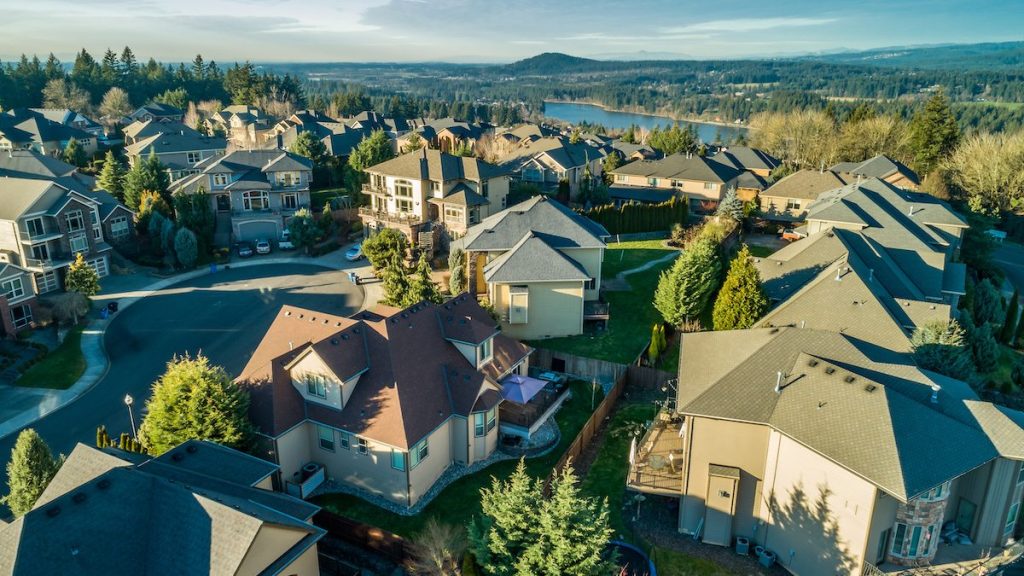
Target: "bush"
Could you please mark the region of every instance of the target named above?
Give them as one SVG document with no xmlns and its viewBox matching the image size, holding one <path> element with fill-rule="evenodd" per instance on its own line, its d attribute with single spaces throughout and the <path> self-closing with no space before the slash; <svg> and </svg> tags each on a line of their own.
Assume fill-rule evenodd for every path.
<svg viewBox="0 0 1024 576">
<path fill-rule="evenodd" d="M 688 218 L 688 205 L 686 199 L 680 200 L 674 197 L 668 201 L 654 204 L 625 203 L 618 207 L 613 204 L 607 204 L 593 208 L 583 214 L 606 228 L 610 234 L 624 234 L 671 230 L 675 224 L 684 225 Z"/>
</svg>

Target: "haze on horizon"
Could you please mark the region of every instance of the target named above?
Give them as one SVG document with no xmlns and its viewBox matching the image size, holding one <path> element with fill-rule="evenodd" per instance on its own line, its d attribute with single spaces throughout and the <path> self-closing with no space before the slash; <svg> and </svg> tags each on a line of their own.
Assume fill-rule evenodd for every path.
<svg viewBox="0 0 1024 576">
<path fill-rule="evenodd" d="M 188 62 L 198 53 L 221 62 L 248 60 L 259 62 L 405 62 L 409 61 L 508 62 L 545 52 L 562 52 L 581 56 L 619 58 L 644 53 L 702 59 L 759 57 L 925 44 L 1024 41 L 1024 10 L 1018 0 L 865 0 L 858 2 L 830 0 L 721 1 L 665 0 L 567 2 L 562 0 L 520 0 L 503 3 L 487 0 L 33 0 L 5 6 L 0 31 L 0 58 L 8 61 L 24 53 L 44 56 L 51 51 L 67 63 L 83 46 L 98 58 L 108 46 L 118 52 L 129 44 L 138 58 Z"/>
</svg>

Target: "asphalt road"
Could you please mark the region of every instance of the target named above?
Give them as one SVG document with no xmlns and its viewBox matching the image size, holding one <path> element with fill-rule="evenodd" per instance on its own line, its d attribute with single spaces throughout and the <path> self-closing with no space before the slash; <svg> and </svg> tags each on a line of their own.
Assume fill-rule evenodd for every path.
<svg viewBox="0 0 1024 576">
<path fill-rule="evenodd" d="M 348 315 L 362 307 L 362 292 L 345 279 L 345 273 L 310 265 L 288 264 L 258 266 L 220 271 L 172 286 L 139 301 L 118 314 L 108 327 L 104 342 L 110 361 L 109 371 L 100 382 L 73 402 L 32 425 L 55 452 L 69 453 L 78 442 L 94 445 L 96 428 L 103 423 L 113 438 L 130 429 L 130 419 L 123 400 L 126 393 L 134 397 L 136 424 L 154 381 L 164 372 L 166 363 L 176 354 L 203 352 L 214 364 L 222 365 L 233 377 L 242 369 L 281 306 L 287 304 L 338 315 Z M 5 470 L 17 433 L 0 438 L 0 471 Z M 6 476 L 2 474 L 1 484 L 6 484 Z"/>
<path fill-rule="evenodd" d="M 1024 293 L 1024 246 L 1009 242 L 1004 242 L 998 246 L 993 255 L 993 259 L 1004 271 L 1008 280 L 1020 291 Z"/>
</svg>

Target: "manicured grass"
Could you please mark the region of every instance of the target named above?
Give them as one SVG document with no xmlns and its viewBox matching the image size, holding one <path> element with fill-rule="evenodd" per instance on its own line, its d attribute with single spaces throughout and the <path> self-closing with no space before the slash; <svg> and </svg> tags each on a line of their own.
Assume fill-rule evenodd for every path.
<svg viewBox="0 0 1024 576">
<path fill-rule="evenodd" d="M 652 325 L 662 320 L 653 305 L 652 299 L 661 272 L 670 266 L 672 262 L 664 262 L 648 270 L 629 275 L 628 280 L 633 290 L 625 291 L 605 291 L 604 296 L 610 305 L 610 317 L 607 330 L 600 333 L 532 341 L 531 345 L 572 354 L 621 363 L 633 362 L 650 340 Z"/>
<path fill-rule="evenodd" d="M 695 557 L 660 547 L 654 547 L 649 553 L 655 564 L 658 574 L 669 574 L 675 576 L 733 576 L 734 573 L 709 560 Z"/>
<path fill-rule="evenodd" d="M 626 429 L 632 424 L 643 423 L 652 419 L 655 412 L 654 405 L 647 403 L 621 404 L 608 426 L 603 443 L 587 475 L 581 482 L 581 491 L 588 496 L 602 498 L 607 497 L 611 525 L 615 532 L 615 539 L 627 539 L 630 532 L 625 524 L 623 510 L 626 494 L 625 487 L 629 464 L 628 455 L 631 436 Z"/>
<path fill-rule="evenodd" d="M 319 212 L 327 201 L 332 198 L 345 195 L 349 193 L 346 188 L 329 188 L 320 190 L 312 191 L 310 193 L 312 207 L 315 211 Z"/>
<path fill-rule="evenodd" d="M 677 374 L 678 370 L 680 350 L 678 343 L 670 343 L 668 349 L 659 360 L 657 367 L 658 369 L 675 374 Z"/>
<path fill-rule="evenodd" d="M 759 258 L 764 258 L 769 256 L 777 251 L 769 247 L 758 245 L 748 244 L 748 248 L 752 257 Z"/>
<path fill-rule="evenodd" d="M 613 278 L 620 272 L 641 266 L 647 262 L 664 257 L 667 251 L 676 249 L 665 245 L 665 240 L 643 240 L 608 244 L 602 265 L 602 278 Z"/>
<path fill-rule="evenodd" d="M 63 390 L 68 388 L 76 382 L 84 372 L 86 367 L 86 362 L 81 349 L 81 334 L 85 326 L 80 324 L 69 332 L 60 346 L 49 352 L 38 362 L 21 375 L 15 383 L 19 386 L 38 388 L 58 389 Z"/>
<path fill-rule="evenodd" d="M 403 516 L 391 513 L 354 496 L 339 494 L 326 495 L 316 499 L 316 503 L 336 513 L 392 532 L 410 538 L 420 532 L 428 519 L 433 517 L 442 523 L 459 526 L 467 524 L 472 517 L 480 513 L 480 489 L 491 485 L 493 476 L 502 479 L 511 475 L 517 464 L 517 460 L 505 460 L 492 465 L 478 472 L 455 481 L 437 496 L 420 514 L 413 516 Z M 545 456 L 526 460 L 527 469 L 530 475 L 536 478 L 546 478 L 591 415 L 591 383 L 577 381 L 571 383 L 572 398 L 566 401 L 555 417 L 561 432 L 560 444 Z M 603 392 L 598 388 L 596 402 L 600 402 Z"/>
</svg>

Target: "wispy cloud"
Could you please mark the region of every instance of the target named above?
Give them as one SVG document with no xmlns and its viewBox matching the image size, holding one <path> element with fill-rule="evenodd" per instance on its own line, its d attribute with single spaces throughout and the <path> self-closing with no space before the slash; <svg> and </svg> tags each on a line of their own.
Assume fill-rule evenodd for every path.
<svg viewBox="0 0 1024 576">
<path fill-rule="evenodd" d="M 747 32 L 771 30 L 782 28 L 819 26 L 835 22 L 835 18 L 780 17 L 779 17 L 769 18 L 748 18 L 713 20 L 680 26 L 664 27 L 659 30 L 664 34 L 682 34 L 706 32 Z"/>
</svg>

